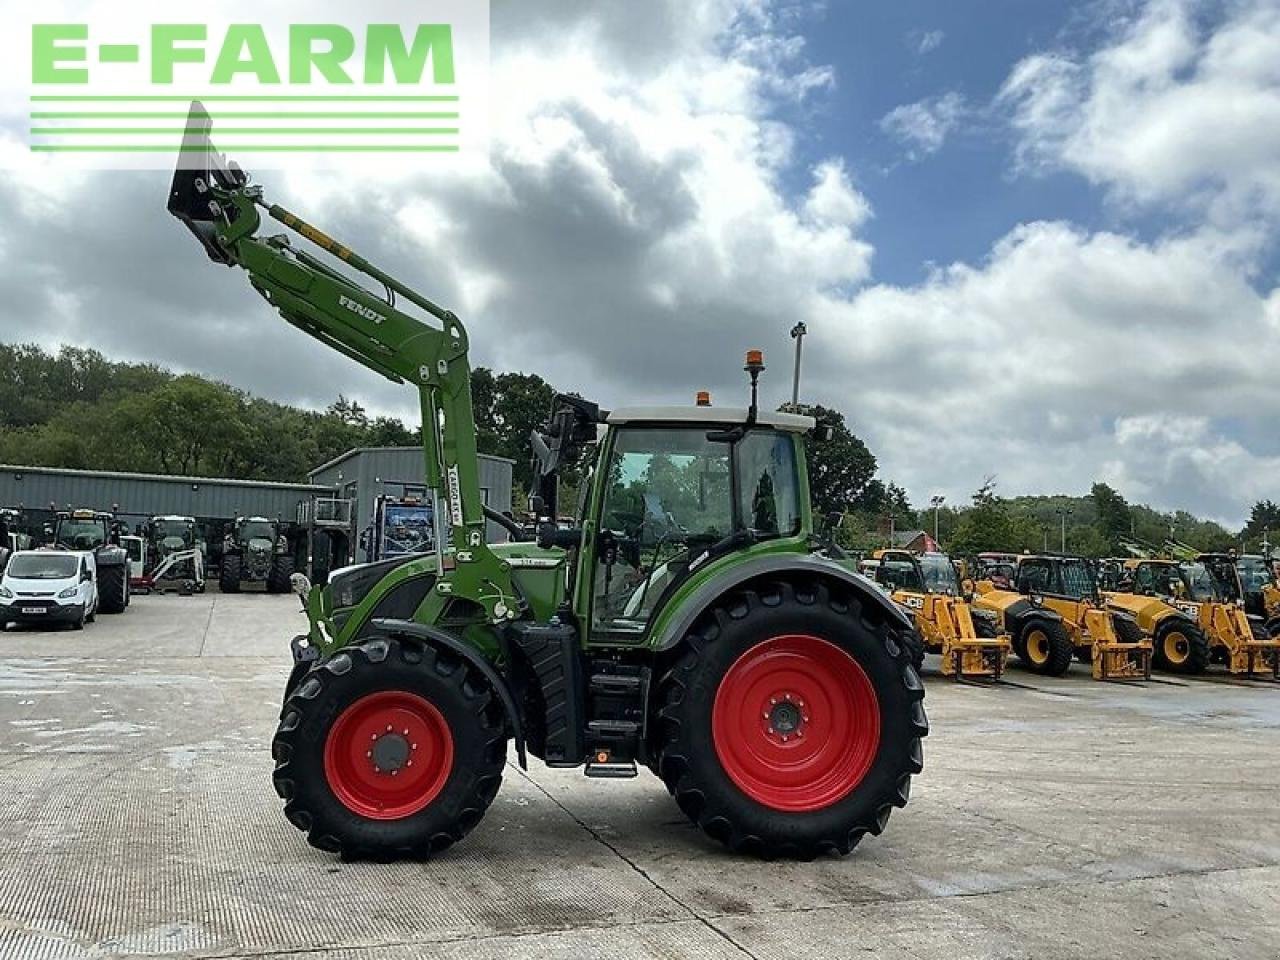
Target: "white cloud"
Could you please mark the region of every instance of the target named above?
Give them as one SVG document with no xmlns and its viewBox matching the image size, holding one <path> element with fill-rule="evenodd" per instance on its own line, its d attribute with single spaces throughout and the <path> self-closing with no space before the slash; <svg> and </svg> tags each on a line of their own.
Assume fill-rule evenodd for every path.
<svg viewBox="0 0 1280 960">
<path fill-rule="evenodd" d="M 934 153 L 940 149 L 947 137 L 959 123 L 965 112 L 964 98 L 958 93 L 953 91 L 943 95 L 896 107 L 881 119 L 880 124 L 882 130 L 910 148 L 908 154 L 913 160 Z"/>
<path fill-rule="evenodd" d="M 1273 0 L 1242 0 L 1226 5 L 1226 20 L 1210 31 L 1196 20 L 1202 6 L 1189 0 L 1150 0 L 1114 42 L 1086 55 L 1060 51 L 1034 54 L 1016 65 L 1004 85 L 999 102 L 1012 111 L 1012 121 L 1021 138 L 1019 154 L 1025 166 L 1073 170 L 1113 190 L 1118 199 L 1141 205 L 1171 204 L 1206 211 L 1218 223 L 1230 223 L 1252 212 L 1280 216 L 1280 5 Z"/>
<path fill-rule="evenodd" d="M 1186 507 L 1238 524 L 1250 503 L 1274 488 L 1276 448 L 1230 438 L 1243 422 L 1274 438 L 1267 428 L 1280 414 L 1274 371 L 1280 368 L 1279 289 L 1266 298 L 1253 291 L 1237 262 L 1244 251 L 1210 231 L 1148 245 L 1114 233 L 1087 233 L 1060 222 L 1021 225 L 1000 241 L 984 265 L 952 264 L 914 287 L 870 286 L 846 303 L 828 303 L 810 330 L 814 349 L 809 385 L 851 416 L 855 431 L 867 437 L 888 475 L 904 483 L 918 501 L 937 491 L 962 503 L 987 474 L 997 473 L 1004 492 L 1085 492 L 1095 478 L 1115 482 L 1125 493 L 1167 508 Z M 1166 424 L 1171 433 L 1152 432 L 1151 424 Z"/>
<path fill-rule="evenodd" d="M 923 32 L 912 31 L 908 36 L 908 44 L 914 48 L 916 53 L 923 55 L 936 50 L 942 43 L 945 38 L 944 31 L 937 29 Z"/>
<path fill-rule="evenodd" d="M 795 292 L 860 283 L 869 276 L 871 247 L 856 233 L 871 211 L 839 160 L 813 164 L 811 191 L 791 198 L 782 186 L 784 173 L 795 172 L 794 132 L 777 114 L 832 83 L 831 68 L 807 62 L 803 40 L 759 0 L 648 3 L 502 4 L 493 8 L 491 153 L 488 165 L 391 181 L 361 174 L 293 176 L 267 170 L 261 178 L 271 198 L 306 215 L 463 317 L 472 335 L 475 363 L 530 370 L 613 404 L 625 398 L 677 398 L 708 382 L 708 357 L 721 357 L 722 379 L 736 383 L 739 351 L 767 341 L 793 309 Z M 22 251 L 0 267 L 10 298 L 0 309 L 0 338 L 95 344 L 115 356 L 145 358 L 205 372 L 286 399 L 323 404 L 340 388 L 376 409 L 412 413 L 412 396 L 367 375 L 274 320 L 238 277 L 212 269 L 162 209 L 166 177 L 145 175 L 90 178 L 58 195 L 58 216 L 34 218 L 23 182 L 0 174 L 0 243 Z M 61 287 L 82 295 L 62 312 L 52 312 L 47 291 Z M 103 245 L 101 238 L 126 221 L 138 235 L 129 245 Z M 140 258 L 150 266 L 145 279 L 138 276 Z"/>
</svg>

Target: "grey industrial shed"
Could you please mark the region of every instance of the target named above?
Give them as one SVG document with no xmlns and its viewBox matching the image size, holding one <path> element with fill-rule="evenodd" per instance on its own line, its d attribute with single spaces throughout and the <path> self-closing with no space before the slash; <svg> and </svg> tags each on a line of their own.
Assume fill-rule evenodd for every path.
<svg viewBox="0 0 1280 960">
<path fill-rule="evenodd" d="M 31 513 L 47 512 L 52 502 L 59 509 L 72 508 L 117 509 L 122 518 L 134 524 L 156 515 L 185 515 L 200 518 L 232 519 L 238 514 L 278 517 L 290 522 L 296 518 L 299 505 L 318 497 L 332 497 L 333 489 L 310 485 L 217 478 L 156 475 L 121 472 L 81 470 L 0 464 L 0 507 L 24 506 Z"/>
<path fill-rule="evenodd" d="M 421 447 L 364 447 L 353 449 L 309 472 L 309 478 L 313 484 L 327 488 L 333 496 L 354 501 L 356 527 L 361 530 L 372 523 L 375 499 L 380 495 L 397 496 L 422 496 L 425 492 L 425 469 L 424 454 Z M 480 454 L 479 459 L 479 476 L 482 496 L 487 505 L 500 512 L 511 508 L 514 460 Z M 495 542 L 506 540 L 507 534 L 501 527 L 490 523 L 487 535 Z"/>
</svg>

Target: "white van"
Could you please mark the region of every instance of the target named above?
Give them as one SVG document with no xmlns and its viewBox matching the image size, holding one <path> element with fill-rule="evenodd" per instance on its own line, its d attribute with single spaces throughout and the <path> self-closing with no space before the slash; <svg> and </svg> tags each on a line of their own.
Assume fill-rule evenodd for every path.
<svg viewBox="0 0 1280 960">
<path fill-rule="evenodd" d="M 43 549 L 14 552 L 0 579 L 0 631 L 10 623 L 48 623 L 69 624 L 75 629 L 82 629 L 86 621 L 95 620 L 98 604 L 95 561 L 93 553 Z"/>
</svg>

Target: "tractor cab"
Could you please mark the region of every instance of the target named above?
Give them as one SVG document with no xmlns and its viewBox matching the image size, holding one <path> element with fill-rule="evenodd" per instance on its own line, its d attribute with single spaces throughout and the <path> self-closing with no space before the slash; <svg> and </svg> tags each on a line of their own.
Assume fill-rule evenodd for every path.
<svg viewBox="0 0 1280 960">
<path fill-rule="evenodd" d="M 94 551 L 106 545 L 118 542 L 118 525 L 113 514 L 86 509 L 57 512 L 53 533 L 53 545 L 59 548 L 77 551 Z"/>
<path fill-rule="evenodd" d="M 203 549 L 203 544 L 194 517 L 186 516 L 156 516 L 149 521 L 146 531 L 152 554 L 158 560 L 176 552 L 194 549 Z"/>
<path fill-rule="evenodd" d="M 745 552 L 806 550 L 811 524 L 802 470 L 804 434 L 815 427 L 812 418 L 787 413 L 757 414 L 753 419 L 744 408 L 653 407 L 621 409 L 608 414 L 582 527 L 575 591 L 593 642 L 634 644 L 647 630 L 655 614 L 694 572 L 724 556 Z"/>
</svg>

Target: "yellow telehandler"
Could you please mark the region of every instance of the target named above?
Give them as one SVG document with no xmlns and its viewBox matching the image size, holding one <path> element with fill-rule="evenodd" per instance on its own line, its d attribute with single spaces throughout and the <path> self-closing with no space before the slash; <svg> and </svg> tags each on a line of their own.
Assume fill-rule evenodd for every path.
<svg viewBox="0 0 1280 960">
<path fill-rule="evenodd" d="M 1202 674 L 1210 662 L 1225 663 L 1230 673 L 1251 676 L 1265 672 L 1280 680 L 1280 623 L 1272 623 L 1248 611 L 1249 582 L 1245 579 L 1240 558 L 1233 553 L 1202 553 L 1171 539 L 1164 546 L 1162 556 L 1147 548 L 1142 556 L 1105 562 L 1103 576 L 1107 596 L 1112 602 L 1133 607 L 1155 603 L 1170 607 L 1192 624 L 1178 623 L 1178 617 L 1162 610 L 1151 627 L 1156 667 L 1181 674 Z"/>
<path fill-rule="evenodd" d="M 1094 563 L 1083 558 L 1048 554 L 1018 556 L 1011 589 L 1002 588 L 989 579 L 978 581 L 973 607 L 997 612 L 999 625 L 1013 637 L 1013 650 L 1021 662 L 1034 672 L 1059 677 L 1067 673 L 1074 655 L 1091 664 L 1094 680 L 1150 679 L 1152 646 L 1131 614 L 1107 604 L 1100 591 Z"/>
<path fill-rule="evenodd" d="M 998 629 L 995 616 L 988 611 L 975 611 L 963 595 L 957 571 L 951 560 L 944 553 L 928 552 L 918 555 L 906 550 L 889 549 L 876 551 L 872 558 L 878 561 L 874 569 L 876 580 L 913 619 L 925 652 L 940 654 L 942 674 L 956 679 L 980 677 L 998 681 L 1004 671 L 1011 645 L 1010 637 Z"/>
</svg>

